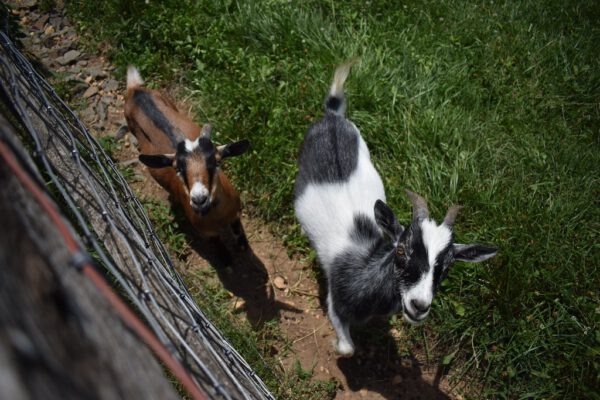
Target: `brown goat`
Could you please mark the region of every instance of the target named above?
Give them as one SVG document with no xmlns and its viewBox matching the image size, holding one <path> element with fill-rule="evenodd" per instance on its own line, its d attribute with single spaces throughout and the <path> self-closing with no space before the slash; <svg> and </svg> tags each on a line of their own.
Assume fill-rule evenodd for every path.
<svg viewBox="0 0 600 400">
<path fill-rule="evenodd" d="M 154 179 L 171 194 L 174 200 L 182 205 L 188 219 L 201 237 L 216 237 L 230 227 L 239 245 L 242 249 L 248 246 L 240 221 L 241 202 L 239 195 L 218 165 L 225 158 L 240 155 L 247 151 L 250 145 L 249 141 L 244 140 L 221 146 L 214 146 L 210 139 L 211 126 L 207 124 L 201 129 L 187 116 L 179 112 L 174 104 L 160 92 L 142 87 L 143 82 L 136 68 L 130 66 L 127 73 L 127 92 L 124 109 L 128 127 L 137 139 L 140 152 L 139 160 L 147 166 Z"/>
</svg>

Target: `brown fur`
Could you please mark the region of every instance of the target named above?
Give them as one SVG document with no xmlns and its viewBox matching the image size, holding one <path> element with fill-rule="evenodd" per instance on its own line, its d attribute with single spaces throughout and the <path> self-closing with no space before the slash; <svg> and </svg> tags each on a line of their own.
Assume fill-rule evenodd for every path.
<svg viewBox="0 0 600 400">
<path fill-rule="evenodd" d="M 200 236 L 205 237 L 219 236 L 219 232 L 229 228 L 234 222 L 240 218 L 241 206 L 239 195 L 223 172 L 218 168 L 213 179 L 213 184 L 210 188 L 212 200 L 217 202 L 206 215 L 198 215 L 191 207 L 188 189 L 173 167 L 164 168 L 149 168 L 150 173 L 156 181 L 170 193 L 173 199 L 182 206 L 188 219 Z M 125 106 L 125 115 L 129 129 L 137 139 L 141 154 L 149 155 L 160 154 L 174 154 L 176 150 L 167 136 L 153 124 L 143 110 L 138 107 L 133 100 L 133 94 L 137 91 L 144 91 L 150 94 L 158 110 L 168 119 L 172 126 L 190 140 L 194 140 L 199 137 L 201 130 L 189 117 L 179 112 L 173 103 L 165 96 L 157 91 L 147 89 L 137 85 L 132 87 L 128 84 Z M 208 188 L 208 176 L 203 158 L 194 156 L 188 160 L 188 182 L 193 182 L 199 180 Z"/>
</svg>

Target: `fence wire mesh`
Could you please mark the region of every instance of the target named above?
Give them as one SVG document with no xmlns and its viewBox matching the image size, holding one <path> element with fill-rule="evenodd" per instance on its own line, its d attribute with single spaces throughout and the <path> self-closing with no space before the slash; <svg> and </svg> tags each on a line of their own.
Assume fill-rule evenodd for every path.
<svg viewBox="0 0 600 400">
<path fill-rule="evenodd" d="M 199 385 L 212 399 L 274 399 L 272 395 L 255 372 L 214 326 L 194 301 L 174 267 L 163 245 L 158 238 L 141 204 L 115 164 L 83 124 L 60 98 L 51 86 L 19 51 L 6 33 L 0 31 L 0 87 L 12 108 L 13 112 L 33 141 L 32 155 L 50 181 L 49 185 L 67 208 L 70 219 L 92 255 L 106 268 L 107 272 L 141 314 L 162 343 L 186 365 Z"/>
</svg>

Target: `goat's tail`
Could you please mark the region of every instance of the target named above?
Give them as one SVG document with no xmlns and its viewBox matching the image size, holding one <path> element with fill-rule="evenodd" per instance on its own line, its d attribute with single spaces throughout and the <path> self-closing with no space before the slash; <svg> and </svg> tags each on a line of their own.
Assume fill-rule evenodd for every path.
<svg viewBox="0 0 600 400">
<path fill-rule="evenodd" d="M 356 62 L 356 58 L 341 65 L 336 69 L 333 82 L 325 102 L 325 111 L 334 113 L 343 116 L 345 115 L 346 104 L 343 87 L 344 83 L 348 76 L 352 65 Z"/>
<path fill-rule="evenodd" d="M 127 70 L 127 90 L 133 89 L 142 85 L 144 82 L 140 75 L 139 71 L 135 67 L 130 65 Z"/>
</svg>

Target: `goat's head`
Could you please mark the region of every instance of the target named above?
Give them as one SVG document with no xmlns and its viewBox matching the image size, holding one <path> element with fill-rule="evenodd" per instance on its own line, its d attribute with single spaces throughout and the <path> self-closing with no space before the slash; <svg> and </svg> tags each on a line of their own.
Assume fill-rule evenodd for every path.
<svg viewBox="0 0 600 400">
<path fill-rule="evenodd" d="M 480 262 L 493 257 L 498 249 L 492 246 L 476 244 L 469 245 L 454 243 L 453 224 L 460 207 L 454 206 L 449 209 L 443 222 L 438 226 L 434 220 L 429 218 L 429 213 L 426 202 L 421 196 L 407 190 L 407 194 L 413 204 L 413 216 L 411 224 L 405 228 L 397 220 L 392 210 L 381 200 L 377 201 L 374 208 L 376 222 L 393 245 L 395 250 L 394 261 L 394 274 L 399 292 L 402 297 L 403 318 L 413 324 L 423 321 L 428 315 L 434 295 L 440 283 L 446 276 L 450 267 L 455 261 Z"/>
<path fill-rule="evenodd" d="M 198 214 L 205 215 L 215 203 L 218 183 L 217 172 L 221 161 L 226 158 L 240 155 L 247 151 L 250 145 L 249 140 L 243 140 L 220 146 L 215 146 L 210 139 L 211 128 L 210 124 L 204 124 L 200 136 L 195 140 L 184 139 L 178 143 L 176 153 L 170 154 L 146 155 L 140 155 L 139 158 L 142 163 L 151 168 L 174 168 L 182 182 L 189 196 L 191 208 Z"/>
</svg>

